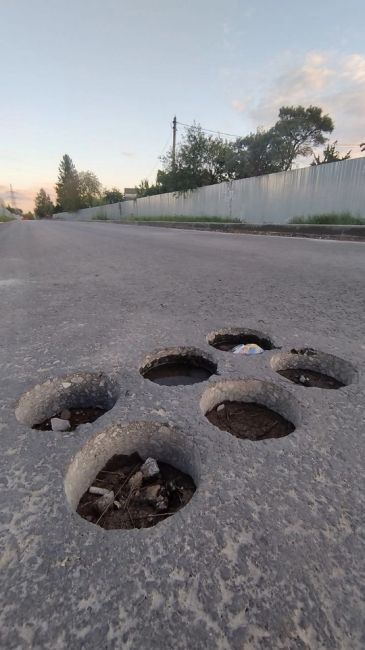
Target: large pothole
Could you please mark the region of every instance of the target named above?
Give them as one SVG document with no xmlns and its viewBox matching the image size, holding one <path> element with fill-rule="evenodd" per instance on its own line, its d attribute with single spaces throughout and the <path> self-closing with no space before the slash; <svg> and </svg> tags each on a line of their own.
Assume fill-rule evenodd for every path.
<svg viewBox="0 0 365 650">
<path fill-rule="evenodd" d="M 222 430 L 226 431 L 238 438 L 257 441 L 272 438 L 280 438 L 288 435 L 294 431 L 300 420 L 299 408 L 291 395 L 274 384 L 253 379 L 246 380 L 228 380 L 216 383 L 209 387 L 203 394 L 200 404 L 202 412 L 206 416 L 210 423 Z"/>
<path fill-rule="evenodd" d="M 212 358 L 197 348 L 191 347 L 179 347 L 177 348 L 166 348 L 154 354 L 148 355 L 143 361 L 140 368 L 140 372 L 144 378 L 160 385 L 172 386 L 193 384 L 207 380 L 217 369 L 217 365 Z"/>
<path fill-rule="evenodd" d="M 271 366 L 276 372 L 292 382 L 307 387 L 316 387 L 326 389 L 337 389 L 347 385 L 355 381 L 357 373 L 355 368 L 348 362 L 333 355 L 323 353 L 310 348 L 303 348 L 285 353 L 280 353 L 273 356 L 271 360 Z"/>
<path fill-rule="evenodd" d="M 65 480 L 65 492 L 70 505 L 82 518 L 109 530 L 119 528 L 149 528 L 170 517 L 187 505 L 194 493 L 199 480 L 200 460 L 195 447 L 180 431 L 169 426 L 151 422 L 133 422 L 125 424 L 114 424 L 88 441 L 71 462 Z"/>
<path fill-rule="evenodd" d="M 214 331 L 208 334 L 206 338 L 209 345 L 223 351 L 232 351 L 236 346 L 241 345 L 254 344 L 259 346 L 264 350 L 270 350 L 276 347 L 269 336 L 257 330 L 235 327 L 230 328 L 226 328 Z"/>
<path fill-rule="evenodd" d="M 80 424 L 95 420 L 113 407 L 119 395 L 119 389 L 116 381 L 101 373 L 77 373 L 63 377 L 54 378 L 34 387 L 22 395 L 18 402 L 15 412 L 18 421 L 28 426 L 41 430 L 53 430 L 51 419 L 55 418 L 59 423 L 68 421 L 69 425 L 63 430 L 73 430 Z"/>
</svg>

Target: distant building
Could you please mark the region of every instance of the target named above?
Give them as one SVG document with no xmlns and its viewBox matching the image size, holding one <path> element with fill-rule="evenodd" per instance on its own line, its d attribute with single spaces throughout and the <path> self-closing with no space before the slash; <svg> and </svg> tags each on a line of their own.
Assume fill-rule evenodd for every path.
<svg viewBox="0 0 365 650">
<path fill-rule="evenodd" d="M 127 200 L 133 200 L 137 198 L 137 193 L 136 188 L 124 188 L 124 199 Z"/>
</svg>

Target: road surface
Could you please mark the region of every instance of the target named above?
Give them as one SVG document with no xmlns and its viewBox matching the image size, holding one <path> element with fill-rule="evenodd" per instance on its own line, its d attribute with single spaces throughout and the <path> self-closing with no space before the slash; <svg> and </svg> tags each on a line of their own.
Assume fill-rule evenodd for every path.
<svg viewBox="0 0 365 650">
<path fill-rule="evenodd" d="M 0 647 L 5 648 L 79 649 L 88 648 L 229 650 L 284 649 L 356 650 L 364 647 L 360 573 L 364 567 L 359 525 L 364 511 L 363 452 L 365 425 L 364 367 L 365 247 L 359 243 L 193 232 L 98 223 L 47 222 L 0 223 L 0 309 L 1 552 Z M 191 468 L 198 490 L 185 509 L 149 530 L 106 531 L 82 519 L 73 511 L 69 473 L 73 458 L 89 443 L 86 464 L 94 453 L 89 441 L 106 428 L 105 449 L 118 427 L 140 419 L 152 425 L 162 449 L 170 450 L 167 432 L 176 428 L 179 434 L 171 434 L 171 453 Z M 38 431 L 15 417 L 18 399 L 37 384 L 79 373 L 105 373 L 119 394 L 114 407 L 94 423 L 69 434 Z M 249 378 L 273 384 L 272 393 L 295 420 L 296 430 L 287 437 L 256 442 L 240 440 L 208 424 L 199 401 L 216 382 Z M 200 384 L 178 387 L 158 386 L 140 376 L 139 367 L 146 354 L 170 346 L 194 346 L 213 357 L 219 374 Z M 351 383 L 337 391 L 295 385 L 273 371 L 271 360 L 275 355 L 306 346 L 336 356 L 339 370 L 354 366 Z M 234 326 L 257 329 L 270 336 L 277 348 L 256 357 L 240 357 L 211 348 L 204 337 L 214 330 Z M 42 400 L 42 388 L 27 400 L 30 413 Z M 72 464 L 74 479 L 83 468 Z M 127 444 L 133 444 L 133 425 Z"/>
</svg>

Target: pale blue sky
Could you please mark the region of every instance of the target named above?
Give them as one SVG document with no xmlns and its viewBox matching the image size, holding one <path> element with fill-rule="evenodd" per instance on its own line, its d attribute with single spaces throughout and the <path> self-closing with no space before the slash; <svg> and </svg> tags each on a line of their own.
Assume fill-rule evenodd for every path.
<svg viewBox="0 0 365 650">
<path fill-rule="evenodd" d="M 174 113 L 181 122 L 190 123 L 195 120 L 207 128 L 241 134 L 274 122 L 279 105 L 295 103 L 317 103 L 330 113 L 336 124 L 334 136 L 343 145 L 365 141 L 365 43 L 363 29 L 365 22 L 365 0 L 247 0 L 0 0 L 0 39 L 2 56 L 0 118 L 0 193 L 5 199 L 9 182 L 14 185 L 20 207 L 32 208 L 34 194 L 42 185 L 51 191 L 56 179 L 59 160 L 64 153 L 71 155 L 78 169 L 92 169 L 106 186 L 131 187 L 145 177 L 154 178 L 159 156 L 171 136 L 171 121 Z M 360 155 L 359 148 L 353 147 L 353 156 Z"/>
</svg>

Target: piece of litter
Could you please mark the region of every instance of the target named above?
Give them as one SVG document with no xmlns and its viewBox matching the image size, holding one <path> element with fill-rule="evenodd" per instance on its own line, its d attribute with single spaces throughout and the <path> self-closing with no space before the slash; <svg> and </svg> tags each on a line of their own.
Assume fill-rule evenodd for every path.
<svg viewBox="0 0 365 650">
<path fill-rule="evenodd" d="M 59 418 L 51 418 L 51 425 L 52 431 L 56 431 L 60 432 L 67 431 L 70 429 L 70 421 Z"/>
<path fill-rule="evenodd" d="M 159 474 L 160 471 L 157 463 L 155 459 L 149 456 L 141 467 L 141 471 L 144 478 L 150 478 L 155 476 Z"/>
<path fill-rule="evenodd" d="M 254 343 L 250 343 L 248 344 L 242 344 L 235 346 L 232 350 L 234 354 L 238 354 L 251 355 L 260 354 L 264 352 L 263 348 L 262 348 L 258 345 Z"/>
</svg>

